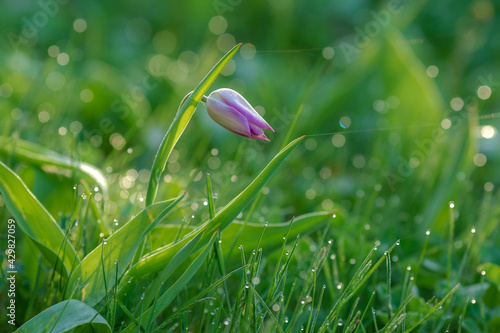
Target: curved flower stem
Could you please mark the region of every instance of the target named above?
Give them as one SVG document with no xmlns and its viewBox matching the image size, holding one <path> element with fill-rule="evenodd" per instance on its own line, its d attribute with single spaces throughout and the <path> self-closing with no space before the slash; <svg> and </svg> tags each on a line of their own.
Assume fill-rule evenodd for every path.
<svg viewBox="0 0 500 333">
<path fill-rule="evenodd" d="M 208 89 L 222 69 L 238 50 L 242 44 L 240 42 L 227 53 L 221 59 L 212 69 L 191 93 L 187 94 L 183 101 L 173 121 L 164 137 L 162 142 L 159 147 L 152 166 L 146 197 L 146 207 L 154 203 L 160 182 L 161 176 L 165 168 L 168 158 L 170 154 L 189 122 L 195 111 L 198 104 L 202 99 Z"/>
<path fill-rule="evenodd" d="M 178 111 L 180 110 L 186 101 L 191 95 L 194 92 L 192 91 L 185 95 L 185 96 L 182 100 L 180 104 L 179 103 Z M 203 95 L 201 99 L 201 102 L 205 102 L 206 103 L 208 97 L 204 95 Z"/>
</svg>

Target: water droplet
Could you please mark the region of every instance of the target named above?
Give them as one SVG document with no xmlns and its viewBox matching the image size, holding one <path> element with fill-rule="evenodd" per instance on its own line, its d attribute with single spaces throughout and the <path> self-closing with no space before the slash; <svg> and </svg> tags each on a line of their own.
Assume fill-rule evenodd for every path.
<svg viewBox="0 0 500 333">
<path fill-rule="evenodd" d="M 94 188 L 94 192 L 98 192 L 99 190 L 99 189 L 96 185 Z"/>
<path fill-rule="evenodd" d="M 336 218 L 336 214 L 333 214 L 332 217 L 335 218 Z"/>
<path fill-rule="evenodd" d="M 267 227 L 268 226 L 268 222 L 265 222 L 264 226 Z"/>
<path fill-rule="evenodd" d="M 449 207 L 452 208 L 456 207 L 455 206 L 454 202 L 452 201 L 449 202 Z"/>
<path fill-rule="evenodd" d="M 482 272 L 481 270 L 481 275 L 484 275 L 482 276 L 486 275 L 486 271 L 484 269 Z"/>
<path fill-rule="evenodd" d="M 249 288 L 249 284 L 247 282 L 245 285 L 245 289 L 248 289 Z"/>
<path fill-rule="evenodd" d="M 103 244 L 106 245 L 107 243 L 107 239 L 104 238 L 103 240 Z"/>
<path fill-rule="evenodd" d="M 118 260 L 115 260 L 114 263 L 116 266 L 118 264 Z"/>
<path fill-rule="evenodd" d="M 340 317 L 338 320 L 338 326 L 342 326 L 343 325 L 343 321 Z"/>
<path fill-rule="evenodd" d="M 328 244 L 332 244 L 333 242 L 333 240 L 331 238 L 328 242 Z"/>
<path fill-rule="evenodd" d="M 222 242 L 222 240 L 219 240 L 219 244 L 223 243 Z"/>
<path fill-rule="evenodd" d="M 410 271 L 411 270 L 411 266 L 407 266 L 407 270 Z"/>
<path fill-rule="evenodd" d="M 396 245 L 400 246 L 398 245 L 400 245 L 400 240 L 397 240 Z"/>
<path fill-rule="evenodd" d="M 471 233 L 475 233 L 476 231 L 475 227 L 474 229 L 473 227 L 471 230 Z"/>
<path fill-rule="evenodd" d="M 426 233 L 427 236 L 430 235 L 430 230 L 427 230 Z"/>
<path fill-rule="evenodd" d="M 242 247 L 244 246 L 240 245 L 238 247 L 240 250 L 244 248 Z"/>
<path fill-rule="evenodd" d="M 303 300 L 299 303 L 304 304 L 305 304 L 305 301 Z"/>
<path fill-rule="evenodd" d="M 288 317 L 285 317 L 285 323 L 288 323 L 289 321 Z"/>
<path fill-rule="evenodd" d="M 372 309 L 372 313 L 375 314 L 376 312 L 376 311 L 373 307 Z"/>
</svg>

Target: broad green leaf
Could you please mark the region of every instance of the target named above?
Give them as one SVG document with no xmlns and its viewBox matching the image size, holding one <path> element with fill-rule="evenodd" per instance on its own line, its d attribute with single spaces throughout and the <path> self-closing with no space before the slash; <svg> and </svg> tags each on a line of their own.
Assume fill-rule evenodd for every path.
<svg viewBox="0 0 500 333">
<path fill-rule="evenodd" d="M 177 198 L 158 203 L 145 208 L 127 223 L 114 233 L 107 239 L 105 244 L 102 243 L 89 253 L 73 271 L 68 283 L 67 291 L 67 295 L 74 294 L 74 298 L 79 298 L 88 305 L 93 306 L 102 299 L 115 284 L 116 278 L 121 276 L 131 262 L 138 248 L 142 241 L 146 236 L 169 211 L 181 200 L 183 196 Z"/>
<path fill-rule="evenodd" d="M 239 49 L 242 44 L 238 44 L 225 55 L 218 62 L 198 85 L 192 93 L 180 103 L 182 103 L 178 112 L 166 134 L 159 148 L 154 160 L 149 181 L 146 199 L 146 205 L 152 204 L 156 196 L 161 176 L 165 167 L 168 158 L 170 154 L 186 127 L 195 111 L 198 104 L 215 79 L 223 68 Z"/>
<path fill-rule="evenodd" d="M 209 253 L 217 234 L 215 231 L 209 240 L 203 251 L 194 259 L 190 265 L 184 272 L 166 292 L 162 294 L 150 308 L 142 314 L 143 324 L 146 324 L 156 319 L 158 316 L 184 288 L 201 266 Z M 136 330 L 135 324 L 133 322 L 124 332 L 132 332 Z"/>
<path fill-rule="evenodd" d="M 93 332 L 100 333 L 104 333 L 111 332 L 111 328 L 105 319 L 95 310 L 91 307 L 80 301 L 71 299 L 72 300 L 63 301 L 54 305 L 35 316 L 19 328 L 16 332 L 45 332 L 58 333 L 67 332 L 78 328 L 82 328 L 88 325 L 91 327 Z"/>
<path fill-rule="evenodd" d="M 188 260 L 191 255 L 195 249 L 198 242 L 203 233 L 199 233 L 192 239 L 178 252 L 174 256 L 170 261 L 160 273 L 154 280 L 146 292 L 144 298 L 144 305 L 149 306 L 153 300 L 155 296 L 160 290 L 163 284 L 181 264 Z M 153 229 L 156 230 L 157 228 Z"/>
<path fill-rule="evenodd" d="M 244 237 L 241 237 L 237 245 L 242 245 L 246 251 L 250 251 L 254 249 L 264 226 L 262 223 L 255 223 L 247 222 L 245 226 L 244 221 L 235 221 L 227 226 L 221 234 L 223 252 L 225 257 L 230 249 L 229 245 L 238 233 L 240 228 L 243 227 L 243 233 Z M 328 212 L 319 212 L 302 215 L 294 218 L 287 241 L 293 241 L 298 234 L 303 235 L 308 234 L 324 226 L 324 224 L 330 220 L 332 214 Z M 279 239 L 280 241 L 290 226 L 290 222 L 283 223 L 269 224 L 266 228 L 261 241 L 261 247 L 267 250 L 272 250 L 280 248 L 283 243 L 275 241 Z M 178 231 L 183 226 L 175 224 L 173 225 L 165 224 L 156 227 L 151 233 L 150 238 L 154 249 L 173 242 Z M 239 264 L 241 255 L 239 251 L 233 251 L 231 258 L 231 264 Z M 195 226 L 190 228 L 186 228 L 185 233 L 186 234 L 195 229 Z M 337 213 L 337 221 L 341 214 Z"/>
<path fill-rule="evenodd" d="M 262 188 L 286 158 L 303 140 L 305 136 L 301 136 L 293 141 L 280 151 L 252 182 L 249 186 L 217 213 L 214 218 L 204 223 L 188 234 L 180 241 L 174 244 L 170 244 L 159 249 L 144 257 L 129 270 L 122 281 L 121 286 L 132 277 L 136 281 L 149 274 L 155 273 L 162 269 L 180 249 L 191 239 L 199 233 L 206 229 L 206 231 L 200 240 L 197 246 L 198 250 L 209 241 L 209 237 L 217 230 L 222 232 L 252 200 Z"/>
<path fill-rule="evenodd" d="M 44 257 L 53 266 L 66 277 L 72 269 L 74 265 L 78 263 L 78 259 L 75 250 L 55 220 L 45 208 L 31 192 L 20 178 L 9 168 L 0 161 L 0 191 L 7 207 L 20 229 L 32 240 Z M 62 270 L 57 267 L 61 260 L 64 264 Z"/>
<path fill-rule="evenodd" d="M 38 165 L 47 165 L 65 168 L 81 172 L 98 185 L 105 196 L 107 196 L 108 190 L 108 185 L 105 177 L 101 170 L 94 166 L 88 163 L 74 160 L 59 154 L 40 145 L 19 139 L 0 137 L 0 153 L 7 154 L 14 154 L 17 159 L 30 163 Z"/>
</svg>

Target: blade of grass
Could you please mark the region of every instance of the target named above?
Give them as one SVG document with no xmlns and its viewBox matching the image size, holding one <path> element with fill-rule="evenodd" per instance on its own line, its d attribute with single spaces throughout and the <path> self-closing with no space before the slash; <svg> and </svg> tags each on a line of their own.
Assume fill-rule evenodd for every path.
<svg viewBox="0 0 500 333">
<path fill-rule="evenodd" d="M 183 197 L 183 194 L 180 197 L 156 204 L 148 207 L 143 210 L 109 237 L 107 239 L 107 245 L 101 244 L 88 254 L 76 268 L 72 273 L 68 282 L 67 291 L 72 292 L 78 288 L 76 295 L 89 305 L 94 305 L 102 299 L 114 285 L 114 281 L 112 272 L 114 271 L 114 260 L 120 261 L 119 274 L 121 276 L 133 258 L 137 250 L 139 245 L 144 238 Z M 105 272 L 106 272 L 106 288 L 104 288 L 103 275 L 98 268 L 101 266 L 101 251 L 104 251 L 103 256 Z"/>
<path fill-rule="evenodd" d="M 54 270 L 61 271 L 63 275 L 67 277 L 75 262 L 79 262 L 76 252 L 68 239 L 55 220 L 46 209 L 27 187 L 17 174 L 0 161 L 0 191 L 6 206 L 10 213 L 13 215 L 17 225 L 21 228 L 25 235 L 31 239 L 45 259 L 52 265 L 56 263 Z M 63 264 L 61 270 L 57 269 L 62 261 Z"/>
<path fill-rule="evenodd" d="M 420 319 L 416 319 L 413 321 L 417 323 L 410 323 L 411 327 L 404 332 L 408 333 L 415 329 L 418 326 L 434 313 L 434 312 L 438 310 L 440 306 L 445 303 L 447 299 L 451 297 L 456 291 L 459 288 L 460 284 L 457 284 L 447 295 L 430 310 L 422 317 Z"/>
<path fill-rule="evenodd" d="M 207 231 L 198 244 L 199 249 L 209 241 L 209 235 L 217 230 L 223 231 L 251 201 L 290 153 L 303 141 L 304 137 L 301 137 L 293 141 L 276 155 L 273 159 L 254 180 L 251 184 L 216 214 L 214 218 L 204 223 L 184 237 L 182 240 L 177 243 L 165 246 L 151 253 L 143 258 L 129 270 L 126 276 L 122 281 L 122 284 L 130 278 L 139 279 L 149 274 L 157 272 L 164 267 L 177 251 L 195 235 L 206 229 Z"/>
</svg>

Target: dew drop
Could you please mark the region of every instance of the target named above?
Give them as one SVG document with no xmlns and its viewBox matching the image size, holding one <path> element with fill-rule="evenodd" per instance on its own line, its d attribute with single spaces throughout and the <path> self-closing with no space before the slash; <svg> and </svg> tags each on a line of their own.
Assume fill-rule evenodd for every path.
<svg viewBox="0 0 500 333">
<path fill-rule="evenodd" d="M 454 202 L 452 201 L 449 202 L 449 207 L 452 208 L 456 207 L 455 206 Z"/>
<path fill-rule="evenodd" d="M 426 233 L 427 236 L 430 235 L 430 230 L 427 230 Z"/>
<path fill-rule="evenodd" d="M 398 245 L 400 245 L 400 240 L 397 240 L 396 245 L 400 246 Z"/>
<path fill-rule="evenodd" d="M 118 260 L 115 260 L 114 263 L 116 266 L 118 264 Z"/>
<path fill-rule="evenodd" d="M 482 276 L 486 275 L 486 271 L 484 269 L 482 272 L 481 270 L 481 275 L 484 275 Z"/>
</svg>

